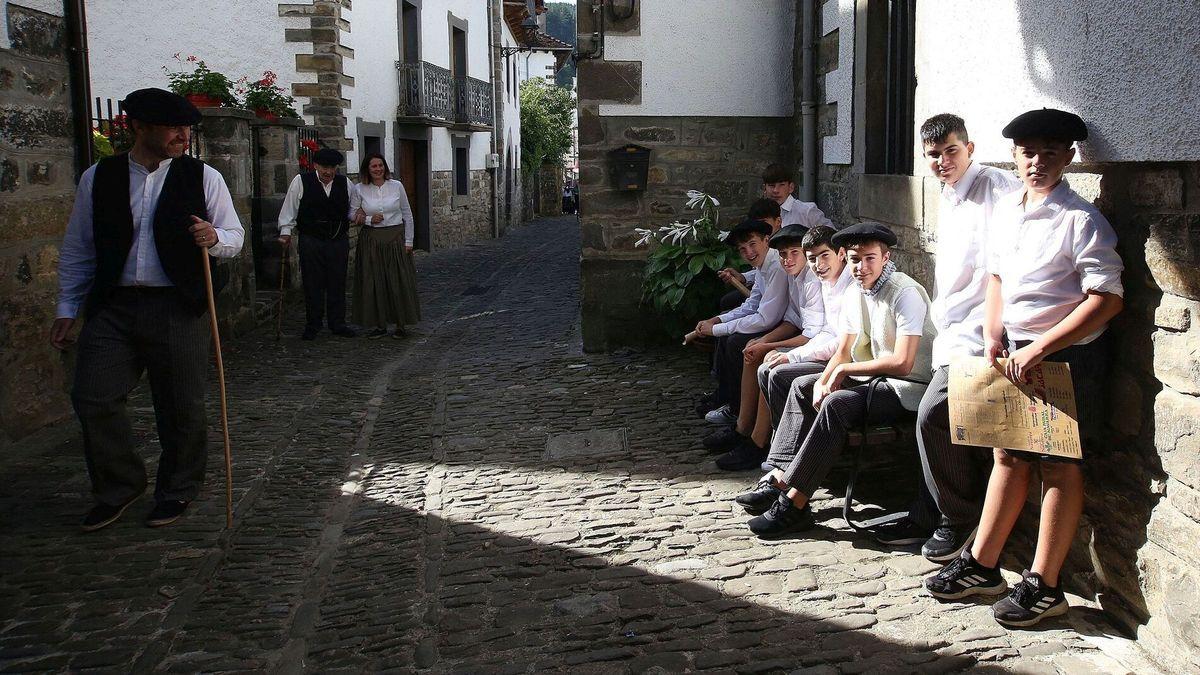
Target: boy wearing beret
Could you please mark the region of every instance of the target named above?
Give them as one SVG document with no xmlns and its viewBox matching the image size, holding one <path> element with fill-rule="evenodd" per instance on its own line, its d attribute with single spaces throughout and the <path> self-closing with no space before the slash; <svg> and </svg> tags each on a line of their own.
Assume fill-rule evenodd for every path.
<svg viewBox="0 0 1200 675">
<path fill-rule="evenodd" d="M 1073 142 L 1086 139 L 1088 129 L 1076 114 L 1046 108 L 1021 114 L 1006 126 L 1002 135 L 1013 140 L 1013 156 L 1024 187 L 998 202 L 988 240 L 988 283 L 984 316 L 984 354 L 994 365 L 1003 356 L 1005 374 L 1012 380 L 1026 379 L 1043 359 L 1069 363 L 1079 409 L 1081 435 L 1096 430 L 1108 353 L 1105 328 L 1123 307 L 1122 262 L 1115 249 L 1117 237 L 1104 216 L 1072 190 L 1062 174 L 1074 156 Z M 1037 546 L 1032 564 L 1009 595 L 992 606 L 995 619 L 1005 626 L 1024 627 L 1069 611 L 1061 588 L 1060 571 L 1072 542 L 1083 507 L 1083 477 L 1079 460 L 997 448 L 977 535 L 972 547 L 924 582 L 931 595 L 943 599 L 956 599 L 976 594 L 995 594 L 1008 589 L 997 567 L 1001 551 L 1025 503 L 1035 463 L 1041 471 L 1041 512 Z"/>
<path fill-rule="evenodd" d="M 298 174 L 290 184 L 279 215 L 280 241 L 285 247 L 289 245 L 293 228 L 298 229 L 301 235 L 298 251 L 306 309 L 306 325 L 301 339 L 313 340 L 321 329 L 323 314 L 333 335 L 355 337 L 356 333 L 345 324 L 345 295 L 349 250 L 348 231 L 353 214 L 350 207 L 350 189 L 347 177 L 337 172 L 344 156 L 333 148 L 321 148 L 314 156 L 315 171 Z"/>
<path fill-rule="evenodd" d="M 59 259 L 59 299 L 50 337 L 53 347 L 63 350 L 81 307 L 88 318 L 80 334 L 77 362 L 71 398 L 83 430 L 84 448 L 95 504 L 80 524 L 84 531 L 96 531 L 116 521 L 146 490 L 146 469 L 137 453 L 125 401 L 145 370 L 148 374 L 162 452 L 154 491 L 155 503 L 144 522 L 154 528 L 176 521 L 199 494 L 207 463 L 207 429 L 204 403 L 210 342 L 204 265 L 239 254 L 245 236 L 221 173 L 187 154 L 192 127 L 202 119 L 199 111 L 182 96 L 152 87 L 131 92 L 122 102 L 135 136 L 131 151 L 100 160 L 82 174 Z"/>
<path fill-rule="evenodd" d="M 788 285 L 787 276 L 780 264 L 778 252 L 768 247 L 768 239 L 772 231 L 770 225 L 760 220 L 745 220 L 730 231 L 726 239 L 759 274 L 749 297 L 737 308 L 698 323 L 695 329 L 699 335 L 717 337 L 714 363 L 718 384 L 716 404 L 722 406 L 705 417 L 715 424 L 731 424 L 736 417 L 743 362 L 743 349 L 750 340 L 774 328 L 782 319 L 788 305 Z"/>
<path fill-rule="evenodd" d="M 716 460 L 717 467 L 726 470 L 741 470 L 757 468 L 765 458 L 767 438 L 754 439 L 749 436 L 755 425 L 760 394 L 756 379 L 757 369 L 769 351 L 776 349 L 787 350 L 805 345 L 824 331 L 825 320 L 820 281 L 813 275 L 806 274 L 804 238 L 808 231 L 800 225 L 786 225 L 770 237 L 769 245 L 779 253 L 780 262 L 788 280 L 788 305 L 781 323 L 762 337 L 751 340 L 743 350 L 743 364 L 738 417 L 735 427 L 721 429 L 704 439 L 705 446 L 714 449 L 731 448 L 729 452 Z"/>
<path fill-rule="evenodd" d="M 835 247 L 844 248 L 857 285 L 847 290 L 843 302 L 838 347 L 821 374 L 801 376 L 793 384 L 767 460 L 773 471 L 755 487 L 735 500 L 750 513 L 759 514 L 749 522 L 750 531 L 767 540 L 810 528 L 813 523 L 809 500 L 843 449 L 849 431 L 862 422 L 866 411 L 867 380 L 877 376 L 890 377 L 875 389 L 871 412 L 873 421 L 889 422 L 916 410 L 929 378 L 932 342 L 936 334 L 930 315 L 928 295 L 918 282 L 898 271 L 890 258 L 890 249 L 898 240 L 889 228 L 877 223 L 859 223 L 839 231 L 831 240 Z"/>
<path fill-rule="evenodd" d="M 972 162 L 974 144 L 969 139 L 964 121 L 954 114 L 938 114 L 925 121 L 919 129 L 930 171 L 943 182 L 939 203 L 934 296 L 931 309 L 938 335 L 933 344 L 933 374 L 918 411 L 918 442 L 928 493 L 932 493 L 939 514 L 929 513 L 930 508 L 915 509 L 936 522 L 920 522 L 913 532 L 937 526 L 921 550 L 930 561 L 945 563 L 957 557 L 973 540 L 992 463 L 990 450 L 953 444 L 950 432 L 948 402 L 949 364 L 954 356 L 981 356 L 983 351 L 983 314 L 988 276 L 986 269 L 986 238 L 997 200 L 1017 189 L 1020 183 L 1012 172 Z"/>
</svg>

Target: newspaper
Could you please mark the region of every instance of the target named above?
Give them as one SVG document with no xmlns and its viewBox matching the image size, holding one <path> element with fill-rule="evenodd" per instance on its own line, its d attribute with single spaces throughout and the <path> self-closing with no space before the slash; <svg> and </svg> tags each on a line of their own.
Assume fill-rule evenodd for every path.
<svg viewBox="0 0 1200 675">
<path fill-rule="evenodd" d="M 1006 359 L 999 359 L 999 368 L 990 367 L 984 357 L 959 357 L 951 363 L 949 382 L 949 409 L 951 433 L 955 442 L 960 444 L 1030 451 L 1034 453 L 1082 459 L 1077 410 L 1069 366 L 1065 363 L 1043 362 L 1031 370 L 1031 381 L 1017 385 L 1007 379 L 1002 372 Z"/>
</svg>

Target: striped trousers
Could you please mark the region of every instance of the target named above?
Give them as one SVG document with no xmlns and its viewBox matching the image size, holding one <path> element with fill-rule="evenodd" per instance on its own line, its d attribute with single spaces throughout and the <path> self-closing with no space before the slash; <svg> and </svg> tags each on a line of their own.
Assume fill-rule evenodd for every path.
<svg viewBox="0 0 1200 675">
<path fill-rule="evenodd" d="M 942 515 L 954 526 L 973 526 L 979 519 L 992 466 L 992 449 L 954 444 L 951 440 L 948 411 L 948 366 L 934 369 L 931 381 L 921 401 L 918 413 L 918 444 L 926 486 Z"/>
<path fill-rule="evenodd" d="M 145 370 L 148 374 L 161 449 L 155 492 L 155 500 L 192 500 L 198 495 L 206 469 L 207 428 L 205 411 L 206 375 L 209 352 L 208 314 L 197 316 L 184 306 L 173 287 L 161 288 L 120 288 L 88 319 L 81 332 L 71 400 L 82 426 L 86 462 L 97 503 L 122 505 L 145 490 L 148 474 L 136 449 L 125 401 Z"/>
<path fill-rule="evenodd" d="M 783 363 L 771 368 L 764 364 L 760 365 L 757 372 L 759 386 L 765 397 L 771 412 L 772 420 L 772 428 L 777 428 L 790 393 L 793 382 L 803 375 L 821 374 L 826 366 L 825 362 L 807 361 L 796 363 Z"/>
</svg>

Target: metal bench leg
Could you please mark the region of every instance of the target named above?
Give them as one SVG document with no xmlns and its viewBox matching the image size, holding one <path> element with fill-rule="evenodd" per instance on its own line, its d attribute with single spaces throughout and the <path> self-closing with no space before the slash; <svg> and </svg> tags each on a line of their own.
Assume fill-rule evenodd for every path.
<svg viewBox="0 0 1200 675">
<path fill-rule="evenodd" d="M 843 509 L 843 519 L 849 526 L 858 532 L 863 533 L 867 532 L 866 528 L 852 519 L 851 515 L 853 500 L 853 492 L 860 468 L 860 462 L 862 451 L 867 441 L 868 431 L 870 427 L 870 420 L 871 408 L 875 390 L 879 383 L 883 381 L 882 377 L 872 378 L 868 385 L 865 410 L 858 442 L 852 451 L 851 468 L 846 488 Z"/>
</svg>

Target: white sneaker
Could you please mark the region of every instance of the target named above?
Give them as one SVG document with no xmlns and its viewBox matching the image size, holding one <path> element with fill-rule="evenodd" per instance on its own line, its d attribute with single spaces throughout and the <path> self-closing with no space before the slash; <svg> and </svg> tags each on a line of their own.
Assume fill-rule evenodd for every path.
<svg viewBox="0 0 1200 675">
<path fill-rule="evenodd" d="M 737 416 L 731 413 L 729 405 L 727 404 L 709 412 L 705 415 L 705 419 L 708 423 L 716 425 L 730 425 L 735 424 L 737 420 Z"/>
</svg>

